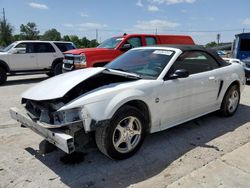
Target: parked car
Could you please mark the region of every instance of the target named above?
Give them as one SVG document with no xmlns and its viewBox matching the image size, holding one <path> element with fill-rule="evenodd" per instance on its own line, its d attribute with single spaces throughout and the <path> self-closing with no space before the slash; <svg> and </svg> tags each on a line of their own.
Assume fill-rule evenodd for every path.
<svg viewBox="0 0 250 188">
<path fill-rule="evenodd" d="M 236 39 L 234 40 L 232 52 L 232 58 L 238 59 L 245 63 L 245 73 L 247 80 L 250 80 L 250 33 L 242 33 L 235 35 Z"/>
<path fill-rule="evenodd" d="M 96 48 L 92 48 L 78 49 L 68 51 L 63 54 L 65 54 L 63 66 L 63 71 L 66 72 L 71 71 L 75 69 L 79 69 L 89 67 L 101 67 L 130 49 L 136 47 L 153 45 L 160 44 L 188 44 L 190 45 L 195 43 L 190 36 L 180 35 L 167 35 L 133 34 L 124 34 L 123 36 L 119 36 L 110 38 L 106 40 L 102 43 Z"/>
<path fill-rule="evenodd" d="M 25 126 L 30 128 L 67 153 L 71 153 L 75 150 L 77 135 L 87 136 L 94 131 L 97 145 L 101 152 L 113 159 L 124 159 L 133 155 L 141 146 L 146 134 L 164 130 L 208 113 L 219 110 L 225 116 L 231 116 L 236 112 L 240 99 L 240 95 L 244 87 L 245 79 L 243 67 L 236 63 L 229 64 L 223 60 L 214 52 L 209 51 L 202 47 L 193 45 L 194 46 L 162 46 L 134 48 L 111 62 L 106 67 L 88 68 L 59 75 L 40 83 L 26 91 L 22 96 L 23 109 L 11 108 L 10 112 L 12 117 Z M 79 134 L 80 130 L 85 134 Z"/>
<path fill-rule="evenodd" d="M 75 48 L 74 44 L 70 42 L 54 41 L 40 41 L 34 40 L 36 41 L 18 41 L 11 44 L 0 52 L 0 84 L 2 84 L 7 80 L 7 75 L 11 75 L 19 73 L 45 72 L 51 75 L 56 75 L 62 73 L 62 66 L 63 54 L 62 52 L 70 50 Z"/>
<path fill-rule="evenodd" d="M 238 59 L 232 58 L 223 58 L 223 60 L 225 60 L 227 62 L 232 63 L 236 63 L 241 64 L 244 68 L 246 79 L 246 81 L 249 81 L 250 79 L 250 69 L 246 64 L 246 63 Z"/>
</svg>

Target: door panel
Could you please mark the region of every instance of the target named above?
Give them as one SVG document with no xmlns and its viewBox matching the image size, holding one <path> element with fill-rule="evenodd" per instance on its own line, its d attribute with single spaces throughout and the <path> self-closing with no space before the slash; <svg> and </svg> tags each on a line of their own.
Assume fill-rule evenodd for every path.
<svg viewBox="0 0 250 188">
<path fill-rule="evenodd" d="M 51 44 L 49 43 L 43 42 L 36 43 L 35 50 L 37 54 L 37 60 L 39 68 L 43 69 L 44 68 L 48 68 L 52 66 L 53 60 L 57 58 L 57 55 L 55 50 Z"/>
<path fill-rule="evenodd" d="M 20 71 L 21 70 L 34 70 L 39 68 L 37 64 L 37 57 L 35 52 L 34 54 L 33 45 L 32 43 L 21 43 L 16 46 L 15 47 L 16 51 L 18 49 L 22 49 L 22 50 L 16 53 L 10 55 L 9 58 L 12 68 L 12 70 Z"/>
<path fill-rule="evenodd" d="M 220 86 L 219 73 L 218 69 L 216 69 L 216 64 L 211 57 L 203 52 L 190 51 L 182 54 L 171 67 L 169 71 L 166 76 L 166 80 L 164 83 L 160 93 L 160 97 L 162 101 L 161 106 L 162 111 L 161 128 L 165 129 L 174 125 L 196 117 L 203 114 L 210 112 L 216 109 L 217 98 Z M 173 74 L 177 70 L 181 69 L 185 69 L 191 74 L 186 78 L 180 78 L 172 80 L 168 80 L 168 75 Z"/>
</svg>

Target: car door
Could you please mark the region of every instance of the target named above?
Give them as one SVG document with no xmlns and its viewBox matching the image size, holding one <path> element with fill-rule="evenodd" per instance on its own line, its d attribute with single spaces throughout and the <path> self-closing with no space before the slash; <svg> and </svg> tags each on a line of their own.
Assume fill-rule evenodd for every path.
<svg viewBox="0 0 250 188">
<path fill-rule="evenodd" d="M 39 68 L 50 68 L 55 58 L 56 59 L 57 57 L 56 52 L 54 48 L 50 43 L 46 42 L 39 42 L 35 44 L 35 50 L 37 54 L 37 60 Z"/>
<path fill-rule="evenodd" d="M 216 106 L 216 101 L 218 94 L 220 86 L 220 82 L 218 80 L 218 74 L 217 67 L 211 63 L 212 57 L 204 52 L 196 51 L 189 51 L 183 53 L 176 61 L 172 66 L 168 72 L 164 81 L 160 98 L 162 99 L 161 108 L 166 110 L 162 115 L 161 126 L 162 129 L 168 128 L 174 125 L 181 123 L 198 116 L 209 112 L 214 110 Z M 190 75 L 186 78 L 173 79 L 173 80 L 168 79 L 168 76 L 174 72 L 180 69 L 184 69 L 188 71 Z"/>
<path fill-rule="evenodd" d="M 11 64 L 11 68 L 13 71 L 32 70 L 38 69 L 37 61 L 37 57 L 35 53 L 34 52 L 34 44 L 32 43 L 27 42 L 23 42 L 16 45 L 13 50 L 14 53 L 9 56 L 10 64 Z"/>
</svg>

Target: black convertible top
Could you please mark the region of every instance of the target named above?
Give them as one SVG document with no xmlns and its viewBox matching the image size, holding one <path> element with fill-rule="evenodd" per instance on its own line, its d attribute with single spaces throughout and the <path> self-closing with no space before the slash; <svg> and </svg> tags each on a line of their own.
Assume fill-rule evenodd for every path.
<svg viewBox="0 0 250 188">
<path fill-rule="evenodd" d="M 184 52 L 189 51 L 200 51 L 205 52 L 212 56 L 220 65 L 221 66 L 227 66 L 231 64 L 225 61 L 217 54 L 216 50 L 212 49 L 205 48 L 204 46 L 198 45 L 169 45 L 163 44 L 165 45 L 153 45 L 156 47 L 169 47 L 179 49 Z"/>
</svg>

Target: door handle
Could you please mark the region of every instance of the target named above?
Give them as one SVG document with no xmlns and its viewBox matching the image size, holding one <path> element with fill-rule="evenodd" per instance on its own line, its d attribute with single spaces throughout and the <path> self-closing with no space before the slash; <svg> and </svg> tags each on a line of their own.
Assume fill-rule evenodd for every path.
<svg viewBox="0 0 250 188">
<path fill-rule="evenodd" d="M 29 57 L 33 58 L 36 56 L 32 55 Z"/>
<path fill-rule="evenodd" d="M 214 76 L 210 76 L 209 79 L 210 80 L 215 80 L 215 77 Z"/>
</svg>

